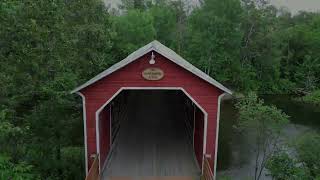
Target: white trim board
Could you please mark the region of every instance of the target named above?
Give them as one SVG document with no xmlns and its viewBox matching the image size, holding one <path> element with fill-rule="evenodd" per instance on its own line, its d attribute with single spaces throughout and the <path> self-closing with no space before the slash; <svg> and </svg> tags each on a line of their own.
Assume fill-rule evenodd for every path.
<svg viewBox="0 0 320 180">
<path fill-rule="evenodd" d="M 100 113 L 104 108 L 106 106 L 119 94 L 123 91 L 126 90 L 180 90 L 197 106 L 204 114 L 204 124 L 203 143 L 203 150 L 202 161 L 201 170 L 203 175 L 203 171 L 204 157 L 206 153 L 207 130 L 208 114 L 192 97 L 184 88 L 178 87 L 121 87 L 117 92 L 113 94 L 113 96 L 109 99 L 97 110 L 95 114 L 96 124 L 96 142 L 97 154 L 100 154 L 100 147 L 99 120 L 99 115 Z M 99 164 L 99 172 L 101 172 L 101 168 Z M 99 157 L 99 163 L 100 161 L 100 155 Z"/>
<path fill-rule="evenodd" d="M 110 120 L 109 124 L 110 128 L 110 133 L 109 134 L 110 138 L 109 139 L 110 143 L 109 144 L 111 148 L 112 144 L 112 104 L 110 104 L 110 111 L 109 109 L 110 113 L 109 122 Z"/>
<path fill-rule="evenodd" d="M 204 80 L 210 84 L 214 86 L 227 93 L 232 94 L 232 91 L 227 88 L 214 79 L 209 76 L 208 75 L 197 68 L 184 59 L 172 50 L 155 40 L 150 43 L 139 49 L 134 52 L 121 61 L 115 64 L 109 68 L 99 74 L 87 82 L 71 91 L 71 93 L 73 93 L 77 92 L 86 87 L 96 82 L 105 77 L 118 70 L 132 62 L 138 59 L 144 55 L 152 51 L 154 51 L 158 53 L 185 69 Z"/>
<path fill-rule="evenodd" d="M 217 115 L 217 121 L 216 132 L 215 149 L 214 170 L 214 180 L 216 179 L 216 175 L 217 163 L 218 147 L 219 134 L 220 118 L 220 116 L 221 102 L 222 98 L 228 93 L 224 93 L 220 95 L 219 94 L 218 100 Z"/>
<path fill-rule="evenodd" d="M 87 128 L 86 124 L 87 126 L 86 121 L 86 104 L 85 97 L 81 92 L 77 92 L 77 94 L 79 94 L 81 96 L 82 100 L 83 112 L 84 132 L 84 138 L 85 154 L 85 167 L 86 177 L 88 173 L 88 160 L 87 145 Z"/>
</svg>

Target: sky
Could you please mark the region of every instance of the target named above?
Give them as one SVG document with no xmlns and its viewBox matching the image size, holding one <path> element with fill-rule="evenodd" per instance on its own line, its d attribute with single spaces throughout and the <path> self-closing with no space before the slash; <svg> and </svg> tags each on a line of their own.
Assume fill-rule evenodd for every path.
<svg viewBox="0 0 320 180">
<path fill-rule="evenodd" d="M 270 0 L 271 3 L 277 7 L 286 7 L 294 14 L 302 10 L 306 11 L 310 11 L 314 12 L 316 11 L 320 11 L 320 0 Z"/>
<path fill-rule="evenodd" d="M 279 8 L 281 7 L 285 7 L 287 8 L 294 14 L 302 10 L 306 11 L 310 11 L 314 12 L 316 11 L 320 11 L 320 0 L 270 0 L 270 2 L 274 5 Z M 116 6 L 116 3 L 122 0 L 103 0 L 108 3 L 106 4 L 110 3 L 114 6 Z M 185 0 L 195 3 L 199 0 Z"/>
</svg>

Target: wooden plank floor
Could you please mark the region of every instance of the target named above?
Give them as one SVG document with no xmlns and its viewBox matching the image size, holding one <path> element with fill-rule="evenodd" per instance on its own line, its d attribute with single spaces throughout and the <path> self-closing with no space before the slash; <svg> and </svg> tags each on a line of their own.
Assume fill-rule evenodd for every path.
<svg viewBox="0 0 320 180">
<path fill-rule="evenodd" d="M 158 91 L 142 91 L 134 93 L 131 93 L 129 97 L 130 108 L 129 113 L 129 120 L 125 122 L 121 122 L 121 126 L 116 145 L 107 167 L 103 170 L 102 179 L 114 179 L 140 177 L 139 179 L 158 179 L 170 178 L 184 180 L 199 179 L 200 169 L 196 163 L 192 146 L 188 140 L 183 121 L 183 109 L 175 102 L 175 98 L 172 98 L 173 92 L 169 94 Z"/>
</svg>

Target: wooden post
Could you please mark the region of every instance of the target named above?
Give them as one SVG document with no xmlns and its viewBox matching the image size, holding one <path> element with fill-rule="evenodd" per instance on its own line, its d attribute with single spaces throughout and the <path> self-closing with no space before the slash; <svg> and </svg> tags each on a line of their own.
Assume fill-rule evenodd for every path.
<svg viewBox="0 0 320 180">
<path fill-rule="evenodd" d="M 94 161 L 91 167 L 85 180 L 100 180 L 99 167 L 99 155 L 94 155 Z"/>
</svg>

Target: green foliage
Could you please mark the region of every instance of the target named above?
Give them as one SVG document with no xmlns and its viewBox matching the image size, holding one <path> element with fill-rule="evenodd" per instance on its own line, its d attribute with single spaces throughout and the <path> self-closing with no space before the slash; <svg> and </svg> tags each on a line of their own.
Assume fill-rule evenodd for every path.
<svg viewBox="0 0 320 180">
<path fill-rule="evenodd" d="M 281 152 L 279 153 L 278 153 L 273 156 L 268 160 L 266 168 L 269 170 L 271 176 L 276 180 L 307 180 L 311 179 L 311 178 L 308 171 L 304 166 L 298 164 L 300 163 L 293 159 L 286 153 Z"/>
<path fill-rule="evenodd" d="M 314 91 L 311 93 L 303 97 L 302 96 L 302 101 L 308 103 L 316 105 L 320 105 L 320 90 L 315 90 L 317 91 Z"/>
<path fill-rule="evenodd" d="M 246 137 L 249 137 L 250 145 L 252 151 L 255 155 L 255 167 L 253 167 L 255 171 L 254 179 L 256 180 L 260 179 L 262 171 L 263 171 L 270 157 L 272 157 L 279 149 L 279 139 L 281 132 L 283 128 L 288 122 L 288 116 L 280 110 L 273 106 L 264 105 L 264 103 L 262 100 L 258 99 L 257 95 L 253 93 L 249 93 L 245 98 L 239 100 L 236 106 L 239 111 L 239 116 L 238 129 L 246 135 Z"/>
<path fill-rule="evenodd" d="M 242 9 L 241 8 L 240 1 L 236 0 L 228 0 L 224 1 L 214 0 L 207 0 L 202 8 L 194 10 L 189 18 L 188 27 L 188 36 L 187 43 L 188 47 L 186 51 L 187 57 L 189 57 L 192 62 L 198 66 L 205 72 L 222 82 L 229 83 L 233 83 L 239 72 L 239 52 L 242 33 L 240 29 Z"/>
<path fill-rule="evenodd" d="M 34 174 L 33 168 L 34 167 L 23 162 L 16 164 L 14 164 L 12 163 L 10 158 L 1 154 L 0 155 L 0 179 L 4 179 L 21 180 L 35 180 L 40 179 L 39 176 L 40 175 Z"/>
<path fill-rule="evenodd" d="M 271 174 L 274 179 L 285 180 L 290 179 L 304 180 L 319 179 L 320 169 L 319 159 L 320 157 L 320 135 L 316 132 L 310 132 L 303 135 L 296 140 L 293 144 L 293 148 L 296 150 L 297 154 L 294 158 L 285 153 L 278 153 L 273 156 L 268 162 L 267 167 Z"/>
<path fill-rule="evenodd" d="M 2 88 L 0 92 L 1 111 L 0 132 L 0 153 L 4 153 L 11 157 L 15 167 L 20 167 L 18 162 L 25 162 L 33 165 L 32 172 L 36 172 L 42 179 L 80 179 L 84 178 L 84 171 L 83 160 L 84 156 L 80 156 L 76 151 L 70 151 L 69 155 L 73 153 L 78 159 L 70 155 L 69 162 L 63 162 L 65 159 L 63 151 L 66 147 L 76 147 L 83 146 L 81 111 L 76 98 L 69 94 L 70 90 L 80 83 L 88 79 L 114 62 L 110 53 L 112 32 L 108 15 L 103 3 L 98 0 L 86 0 L 81 2 L 56 0 L 47 2 L 28 0 L 26 1 L 1 1 L 0 6 L 0 58 L 0 84 Z"/>
<path fill-rule="evenodd" d="M 132 8 L 135 1 L 125 1 L 126 12 L 120 16 L 112 16 L 112 28 L 115 33 L 113 41 L 114 41 L 113 53 L 117 55 L 116 59 L 123 59 L 125 56 L 148 43 L 156 39 L 181 53 L 181 48 L 184 41 L 183 36 L 186 19 L 186 13 L 184 10 L 184 5 L 181 0 L 172 2 L 168 1 L 157 1 L 153 4 L 147 1 L 144 4 L 144 8 Z"/>
<path fill-rule="evenodd" d="M 301 13 L 291 19 L 292 23 L 290 26 L 288 26 L 279 33 L 279 37 L 282 42 L 282 53 L 281 70 L 282 76 L 291 81 L 297 84 L 297 87 L 302 88 L 308 91 L 311 91 L 319 87 L 319 59 L 319 51 L 315 50 L 320 47 L 319 39 L 320 19 L 320 14 L 305 13 Z"/>
<path fill-rule="evenodd" d="M 9 119 L 10 114 L 7 109 L 0 109 L 0 145 L 1 149 L 0 150 L 0 154 L 3 153 L 9 154 L 9 157 L 13 157 L 14 159 L 13 160 L 17 161 L 20 157 L 24 149 L 24 138 L 27 134 L 29 127 L 27 126 L 22 127 L 16 126 L 9 121 L 8 119 Z"/>
<path fill-rule="evenodd" d="M 151 2 L 151 0 L 121 0 L 121 2 L 120 9 L 127 10 L 137 9 L 141 10 L 145 10 L 147 7 Z"/>
<path fill-rule="evenodd" d="M 79 167 L 81 167 L 80 169 L 85 169 L 84 165 L 85 163 L 83 156 L 84 158 L 84 151 L 83 147 L 63 147 L 61 151 L 61 156 L 62 162 L 60 162 L 62 165 L 63 170 L 64 168 L 63 175 L 63 179 L 69 180 L 77 179 L 81 179 L 85 176 L 85 172 L 84 170 L 80 171 L 79 172 Z"/>
<path fill-rule="evenodd" d="M 245 89 L 257 90 L 266 93 L 277 92 L 279 88 L 282 79 L 280 77 L 280 60 L 281 55 L 280 46 L 280 41 L 276 34 L 280 31 L 277 16 L 277 11 L 274 7 L 260 1 L 262 3 L 257 3 L 257 1 L 248 0 L 244 1 L 245 12 L 243 18 L 243 23 L 240 25 L 243 32 L 241 51 L 241 75 L 239 80 L 240 86 Z M 252 83 L 247 83 L 248 81 Z M 259 6 L 259 9 L 256 7 Z"/>
<path fill-rule="evenodd" d="M 297 149 L 298 158 L 309 170 L 312 177 L 315 178 L 319 178 L 320 172 L 320 161 L 319 163 L 320 155 L 320 135 L 317 133 L 307 133 L 298 139 L 295 145 L 296 151 Z"/>
<path fill-rule="evenodd" d="M 139 10 L 129 10 L 124 16 L 113 17 L 113 24 L 115 32 L 117 32 L 117 35 L 114 40 L 115 42 L 115 48 L 121 51 L 117 52 L 122 55 L 119 60 L 123 58 L 132 52 L 150 42 L 156 37 L 156 32 L 153 26 L 153 17 L 147 12 L 143 12 Z"/>
<path fill-rule="evenodd" d="M 109 14 L 102 1 L 98 0 L 67 1 L 57 0 L 47 1 L 25 0 L 2 0 L 0 4 L 0 115 L 0 153 L 5 155 L 1 160 L 1 167 L 7 167 L 4 171 L 10 176 L 17 171 L 17 180 L 20 172 L 30 174 L 30 177 L 45 179 L 83 179 L 84 173 L 82 150 L 83 142 L 80 99 L 69 94 L 70 90 L 120 60 L 133 51 L 155 39 L 174 49 L 209 75 L 238 91 L 246 92 L 252 90 L 262 93 L 283 93 L 290 92 L 297 88 L 310 91 L 320 88 L 320 64 L 319 60 L 320 36 L 320 13 L 306 13 L 306 12 L 293 16 L 282 10 L 278 10 L 263 1 L 257 5 L 254 0 L 224 0 L 206 0 L 191 12 L 183 1 L 173 1 L 161 0 L 151 1 L 125 0 L 122 11 L 117 17 Z M 258 137 L 257 141 L 275 137 L 289 118 L 274 107 L 265 106 L 255 95 L 251 95 L 239 103 L 241 130 L 247 129 Z M 300 155 L 312 169 L 312 173 L 318 173 L 315 165 L 309 162 L 313 159 L 300 148 Z M 319 92 L 315 92 L 303 98 L 305 101 L 319 104 Z"/>
<path fill-rule="evenodd" d="M 150 8 L 149 12 L 153 18 L 153 26 L 155 30 L 156 36 L 155 38 L 160 41 L 167 46 L 171 47 L 175 47 L 176 43 L 177 27 L 177 20 L 176 22 L 177 17 L 177 13 L 174 8 L 168 5 L 164 4 L 159 4 Z"/>
<path fill-rule="evenodd" d="M 285 113 L 278 109 L 274 106 L 269 106 L 265 105 L 262 99 L 258 99 L 257 95 L 253 93 L 249 93 L 247 96 L 239 101 L 236 106 L 239 111 L 239 126 L 240 130 L 244 130 L 248 133 L 254 133 L 253 137 L 262 138 L 261 140 L 275 136 L 278 136 L 281 131 L 285 125 L 289 122 L 288 119 L 289 117 Z"/>
<path fill-rule="evenodd" d="M 221 176 L 223 177 L 219 177 L 219 180 L 231 180 L 233 178 L 226 176 Z"/>
</svg>

